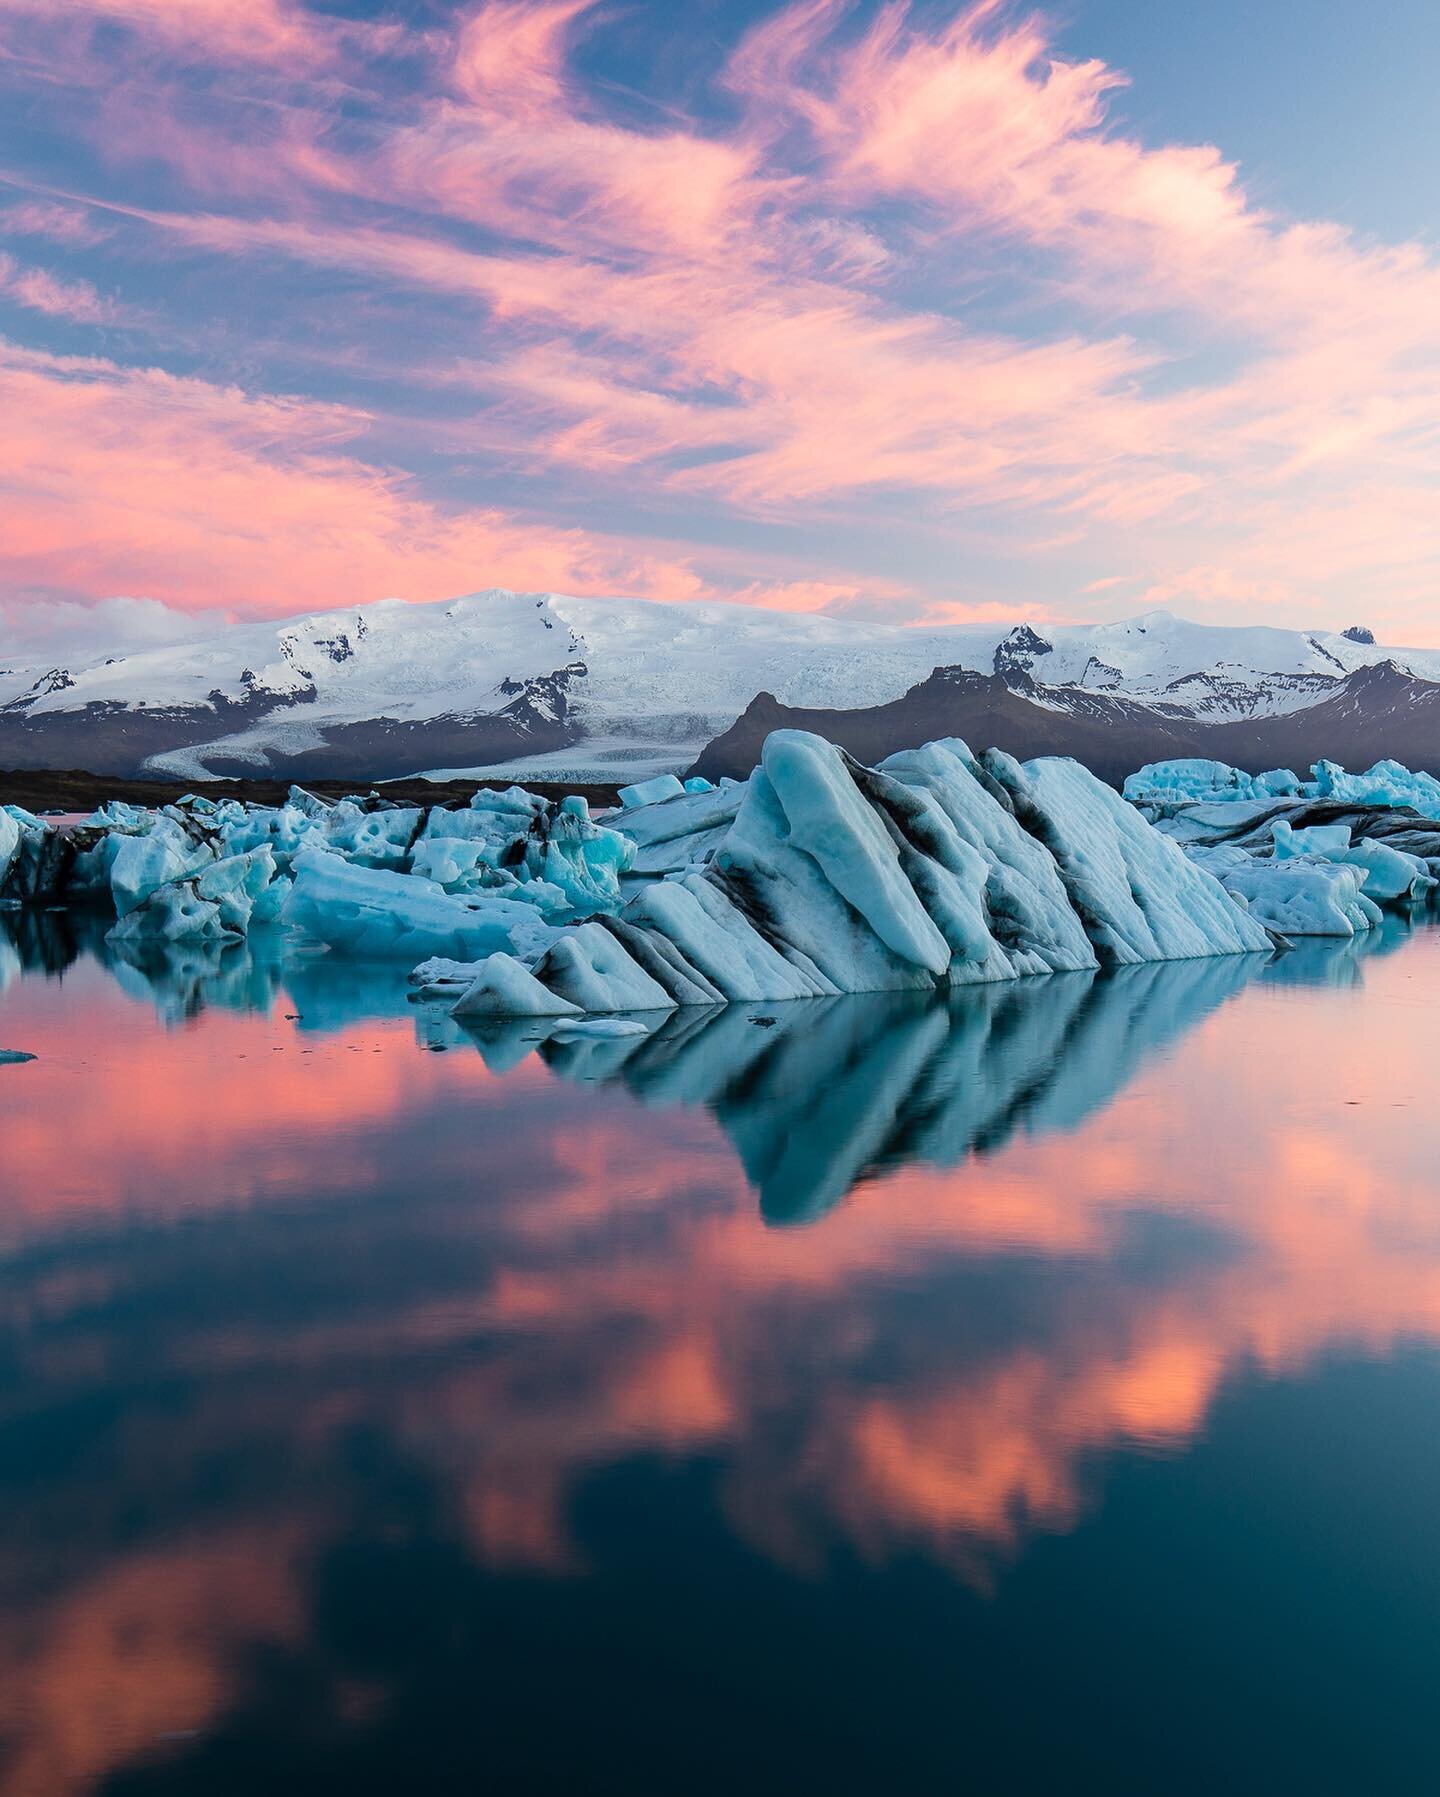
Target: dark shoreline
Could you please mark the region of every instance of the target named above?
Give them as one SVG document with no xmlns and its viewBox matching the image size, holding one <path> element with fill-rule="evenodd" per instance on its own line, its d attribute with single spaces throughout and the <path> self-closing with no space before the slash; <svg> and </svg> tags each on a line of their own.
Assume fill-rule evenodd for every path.
<svg viewBox="0 0 1440 1797">
<path fill-rule="evenodd" d="M 71 812 L 89 812 L 108 799 L 159 807 L 194 791 L 215 799 L 234 798 L 251 804 L 274 805 L 283 802 L 291 782 L 280 779 L 232 779 L 192 782 L 127 778 L 73 770 L 0 770 L 0 804 L 16 804 L 35 812 L 56 808 Z M 305 789 L 329 800 L 376 790 L 385 798 L 408 804 L 466 805 L 478 790 L 501 790 L 514 783 L 551 799 L 578 793 L 596 807 L 616 805 L 616 785 L 497 779 L 439 782 L 409 777 L 387 781 L 345 780 L 303 781 Z"/>
</svg>

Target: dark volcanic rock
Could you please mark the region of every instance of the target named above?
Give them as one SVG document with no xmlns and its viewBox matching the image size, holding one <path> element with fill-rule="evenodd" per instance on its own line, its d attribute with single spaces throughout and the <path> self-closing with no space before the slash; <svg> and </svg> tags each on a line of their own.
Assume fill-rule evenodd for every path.
<svg viewBox="0 0 1440 1797">
<path fill-rule="evenodd" d="M 772 695 L 760 693 L 735 724 L 706 748 L 691 771 L 709 778 L 744 777 L 756 765 L 764 738 L 773 728 L 799 728 L 822 734 L 870 766 L 892 752 L 947 736 L 1002 749 L 1021 759 L 1047 754 L 1074 755 L 1102 777 L 1118 782 L 1144 760 L 1199 752 L 1189 746 L 1195 728 L 1188 718 L 1111 694 L 1076 688 L 1040 688 L 1021 670 L 1002 676 L 949 667 L 936 669 L 926 680 L 887 705 L 850 711 L 807 710 L 782 706 Z M 1064 709 L 1047 702 L 1063 694 Z"/>
<path fill-rule="evenodd" d="M 1341 634 L 1345 638 L 1360 645 L 1373 646 L 1376 640 L 1372 631 L 1367 627 L 1357 625 L 1346 628 Z"/>
<path fill-rule="evenodd" d="M 1182 706 L 1142 702 L 1092 688 L 1039 686 L 1022 671 L 990 676 L 958 668 L 941 668 L 894 702 L 857 710 L 807 710 L 783 706 L 768 693 L 759 694 L 733 726 L 707 746 L 691 771 L 709 778 L 744 777 L 756 765 L 765 734 L 784 726 L 814 731 L 871 764 L 891 753 L 947 735 L 1002 749 L 1021 759 L 1050 754 L 1073 756 L 1114 785 L 1146 762 L 1179 757 L 1208 757 L 1254 772 L 1285 765 L 1303 771 L 1324 757 L 1356 770 L 1388 757 L 1414 768 L 1440 774 L 1440 683 L 1425 681 L 1386 661 L 1325 684 L 1320 701 L 1276 717 L 1207 723 Z"/>
</svg>

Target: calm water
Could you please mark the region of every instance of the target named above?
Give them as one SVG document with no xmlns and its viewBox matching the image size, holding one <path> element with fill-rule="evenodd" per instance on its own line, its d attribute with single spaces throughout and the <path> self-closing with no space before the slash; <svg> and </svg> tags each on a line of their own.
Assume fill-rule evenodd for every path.
<svg viewBox="0 0 1440 1797">
<path fill-rule="evenodd" d="M 650 1039 L 540 1050 L 524 1025 L 477 1037 L 410 1003 L 394 974 L 251 950 L 109 965 L 95 927 L 53 914 L 0 937 L 0 1046 L 39 1056 L 0 1070 L 0 1779 L 6 1794 L 556 1792 L 1417 1792 L 1436 1788 L 1440 1610 L 1440 929 L 1392 924 L 1375 944 L 1314 946 L 1270 966 L 1238 959 L 1026 982 L 934 1003 L 861 999 L 677 1017 Z"/>
</svg>

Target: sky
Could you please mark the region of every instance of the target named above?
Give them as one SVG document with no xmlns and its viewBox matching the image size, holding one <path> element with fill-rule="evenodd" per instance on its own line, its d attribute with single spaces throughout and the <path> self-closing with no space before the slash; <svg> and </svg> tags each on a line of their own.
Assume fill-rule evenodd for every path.
<svg viewBox="0 0 1440 1797">
<path fill-rule="evenodd" d="M 1341 0 L 1073 1 L 1050 10 L 853 0 L 0 0 L 0 648 L 165 638 L 203 614 L 279 616 L 394 597 L 423 601 L 493 586 L 680 600 L 720 599 L 905 622 L 1092 620 L 1164 607 L 1205 621 L 1372 628 L 1384 642 L 1440 645 L 1440 124 L 1429 89 L 1440 51 L 1440 8 L 1405 0 L 1363 13 Z"/>
</svg>

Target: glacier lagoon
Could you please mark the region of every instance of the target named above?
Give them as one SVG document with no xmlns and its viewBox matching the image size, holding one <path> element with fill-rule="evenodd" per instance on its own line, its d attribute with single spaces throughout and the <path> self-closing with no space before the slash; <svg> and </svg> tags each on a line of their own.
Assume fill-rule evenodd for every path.
<svg viewBox="0 0 1440 1797">
<path fill-rule="evenodd" d="M 75 910 L 0 918 L 0 1049 L 36 1058 L 0 1066 L 5 1321 L 0 1504 L 0 1764 L 6 1789 L 58 1792 L 914 1790 L 942 1782 L 990 1792 L 1418 1789 L 1436 1767 L 1432 1691 L 1440 1633 L 1440 1114 L 1440 932 L 1422 911 L 1343 942 L 959 988 L 681 1011 L 645 1035 L 551 1037 L 535 1020 L 461 1019 L 415 998 L 402 969 L 295 953 L 263 927 L 239 944 L 109 945 L 104 922 Z"/>
</svg>

